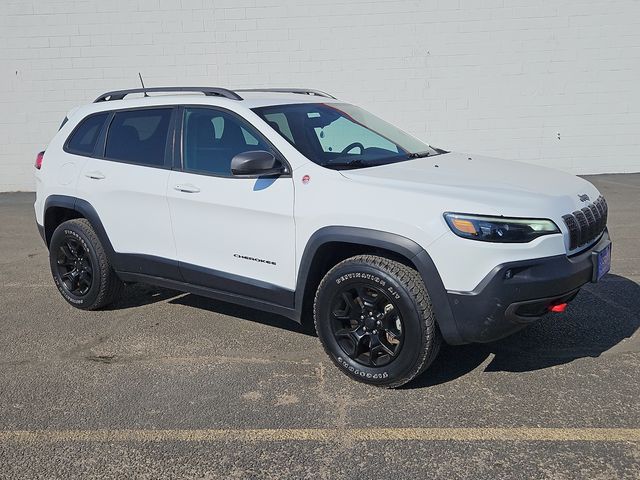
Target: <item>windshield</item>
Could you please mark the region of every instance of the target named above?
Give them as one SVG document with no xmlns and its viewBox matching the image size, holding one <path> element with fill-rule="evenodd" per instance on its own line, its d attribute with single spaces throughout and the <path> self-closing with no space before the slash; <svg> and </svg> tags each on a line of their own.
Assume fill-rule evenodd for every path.
<svg viewBox="0 0 640 480">
<path fill-rule="evenodd" d="M 436 155 L 445 151 L 436 149 L 404 132 L 396 127 L 356 106 L 340 103 L 307 103 L 263 107 L 252 109 L 301 153 L 314 162 L 324 167 L 338 169 L 361 168 L 398 162 L 420 157 Z"/>
</svg>

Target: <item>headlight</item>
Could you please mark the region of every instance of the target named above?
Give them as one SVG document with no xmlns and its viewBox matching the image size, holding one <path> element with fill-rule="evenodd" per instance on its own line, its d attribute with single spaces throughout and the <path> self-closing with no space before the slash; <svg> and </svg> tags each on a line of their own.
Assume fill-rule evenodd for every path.
<svg viewBox="0 0 640 480">
<path fill-rule="evenodd" d="M 496 217 L 451 213 L 445 213 L 444 217 L 451 230 L 457 235 L 464 238 L 490 242 L 515 243 L 525 243 L 544 235 L 560 233 L 559 229 L 553 221 L 546 219 L 531 219 Z"/>
</svg>

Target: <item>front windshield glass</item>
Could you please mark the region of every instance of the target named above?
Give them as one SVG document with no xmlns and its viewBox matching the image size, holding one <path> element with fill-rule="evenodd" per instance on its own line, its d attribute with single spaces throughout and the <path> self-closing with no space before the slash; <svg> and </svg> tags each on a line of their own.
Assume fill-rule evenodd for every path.
<svg viewBox="0 0 640 480">
<path fill-rule="evenodd" d="M 253 110 L 300 152 L 315 163 L 332 169 L 361 168 L 398 162 L 420 157 L 436 155 L 444 151 L 435 149 L 379 118 L 358 107 L 342 103 L 306 103 L 302 104 L 277 105 L 257 108 Z"/>
</svg>

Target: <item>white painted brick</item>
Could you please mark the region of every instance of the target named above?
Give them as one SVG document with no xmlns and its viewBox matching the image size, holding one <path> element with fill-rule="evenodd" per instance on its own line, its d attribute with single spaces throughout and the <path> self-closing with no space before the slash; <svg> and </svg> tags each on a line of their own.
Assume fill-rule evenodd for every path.
<svg viewBox="0 0 640 480">
<path fill-rule="evenodd" d="M 304 86 L 320 88 L 367 107 L 434 144 L 463 151 L 491 154 L 583 173 L 640 170 L 640 98 L 636 85 L 640 76 L 640 2 L 632 0 L 532 2 L 528 0 L 368 0 L 309 2 L 286 0 L 49 0 L 3 1 L 0 19 L 0 150 L 0 190 L 32 190 L 31 168 L 35 153 L 45 146 L 70 107 L 90 101 L 103 91 L 137 85 L 137 72 L 141 70 L 148 85 L 205 83 L 226 86 Z"/>
</svg>

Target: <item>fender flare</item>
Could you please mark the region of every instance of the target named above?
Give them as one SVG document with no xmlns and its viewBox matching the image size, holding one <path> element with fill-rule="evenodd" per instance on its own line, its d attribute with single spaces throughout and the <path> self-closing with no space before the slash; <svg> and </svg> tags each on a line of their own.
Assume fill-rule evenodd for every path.
<svg viewBox="0 0 640 480">
<path fill-rule="evenodd" d="M 419 273 L 428 291 L 439 327 L 445 341 L 451 344 L 459 344 L 466 343 L 460 336 L 444 285 L 436 267 L 430 256 L 419 244 L 408 238 L 397 234 L 365 228 L 342 226 L 328 226 L 317 230 L 309 239 L 302 255 L 297 277 L 295 299 L 296 310 L 301 314 L 302 307 L 307 287 L 307 280 L 317 252 L 325 244 L 331 242 L 341 242 L 380 248 L 394 252 L 408 259 L 414 266 Z"/>
<path fill-rule="evenodd" d="M 61 207 L 76 211 L 90 222 L 104 248 L 110 263 L 117 271 L 118 267 L 117 262 L 118 256 L 115 252 L 102 223 L 96 211 L 92 205 L 85 200 L 74 197 L 62 195 L 51 195 L 45 200 L 44 213 L 45 224 L 44 227 L 46 231 L 46 215 L 49 208 L 54 207 Z M 48 247 L 51 238 L 46 238 L 45 241 Z"/>
</svg>

